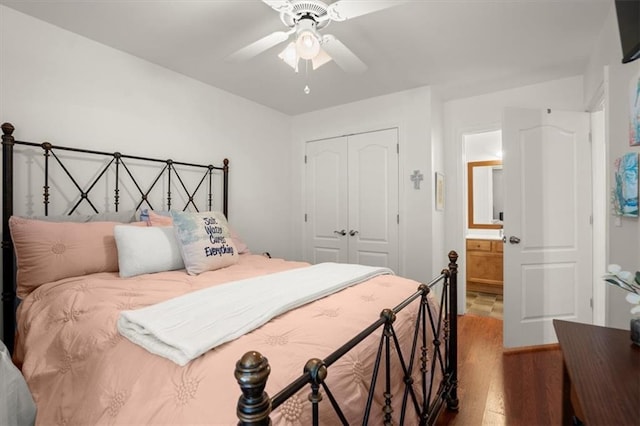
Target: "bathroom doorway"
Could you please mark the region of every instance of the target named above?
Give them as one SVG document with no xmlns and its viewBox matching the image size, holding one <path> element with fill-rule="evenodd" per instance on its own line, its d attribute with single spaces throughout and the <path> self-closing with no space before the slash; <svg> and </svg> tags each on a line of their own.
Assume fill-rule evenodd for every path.
<svg viewBox="0 0 640 426">
<path fill-rule="evenodd" d="M 503 319 L 503 250 L 502 231 L 504 196 L 502 172 L 502 133 L 500 129 L 467 134 L 463 135 L 467 175 L 466 184 L 467 216 L 465 233 L 466 247 L 466 314 Z"/>
</svg>

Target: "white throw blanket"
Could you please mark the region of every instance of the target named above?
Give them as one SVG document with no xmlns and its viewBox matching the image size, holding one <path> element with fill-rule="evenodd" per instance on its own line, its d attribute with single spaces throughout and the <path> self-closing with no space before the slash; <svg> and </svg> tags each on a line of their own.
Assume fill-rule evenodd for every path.
<svg viewBox="0 0 640 426">
<path fill-rule="evenodd" d="M 227 283 L 194 292 L 141 309 L 121 312 L 117 325 L 122 335 L 151 352 L 169 359 L 182 366 L 216 346 L 237 338 L 262 325 L 271 319 L 290 310 L 376 276 L 393 273 L 391 269 L 350 264 L 322 263 L 316 265 Z"/>
</svg>

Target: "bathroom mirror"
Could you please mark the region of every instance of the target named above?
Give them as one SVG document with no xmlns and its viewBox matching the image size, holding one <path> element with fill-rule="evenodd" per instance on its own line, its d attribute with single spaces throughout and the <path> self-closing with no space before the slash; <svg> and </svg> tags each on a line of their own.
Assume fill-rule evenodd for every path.
<svg viewBox="0 0 640 426">
<path fill-rule="evenodd" d="M 468 227 L 479 229 L 501 229 L 503 226 L 503 179 L 502 162 L 498 160 L 469 162 L 467 171 L 468 181 Z"/>
</svg>

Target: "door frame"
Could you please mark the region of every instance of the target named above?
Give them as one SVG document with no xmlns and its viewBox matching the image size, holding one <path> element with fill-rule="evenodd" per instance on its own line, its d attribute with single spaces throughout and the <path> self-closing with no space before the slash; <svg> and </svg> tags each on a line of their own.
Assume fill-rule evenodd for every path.
<svg viewBox="0 0 640 426">
<path fill-rule="evenodd" d="M 592 238 L 592 263 L 594 280 L 593 285 L 593 324 L 602 326 L 606 325 L 606 286 L 597 278 L 605 274 L 608 256 L 607 237 L 609 214 L 609 195 L 607 179 L 607 165 L 609 161 L 607 145 L 607 125 L 605 105 L 604 81 L 602 81 L 593 96 L 587 111 L 592 118 L 595 113 L 602 114 L 602 126 L 600 135 L 594 135 L 593 119 L 590 124 L 592 164 L 592 213 L 593 221 Z M 599 177 L 604 180 L 597 183 L 594 177 Z"/>
<path fill-rule="evenodd" d="M 461 207 L 459 217 L 459 226 L 460 232 L 457 247 L 459 247 L 459 255 L 462 260 L 459 264 L 458 275 L 458 314 L 466 314 L 466 242 L 468 209 L 468 200 L 467 196 L 468 192 L 467 184 L 468 180 L 467 171 L 467 155 L 465 145 L 465 136 L 467 135 L 497 131 L 502 129 L 501 122 L 493 122 L 485 125 L 471 126 L 458 129 L 456 136 L 460 149 L 460 160 L 458 164 L 458 182 L 464 182 L 464 190 L 459 192 L 459 204 Z"/>
</svg>

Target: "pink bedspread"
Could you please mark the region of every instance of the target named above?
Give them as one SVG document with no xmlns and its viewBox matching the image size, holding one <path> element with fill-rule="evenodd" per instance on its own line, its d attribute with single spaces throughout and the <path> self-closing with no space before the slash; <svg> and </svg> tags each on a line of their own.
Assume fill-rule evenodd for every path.
<svg viewBox="0 0 640 426">
<path fill-rule="evenodd" d="M 224 282 L 305 266 L 305 262 L 290 262 L 253 255 L 243 255 L 239 264 L 193 277 L 181 270 L 121 279 L 114 273 L 103 273 L 57 281 L 40 287 L 23 301 L 18 310 L 19 335 L 14 360 L 20 365 L 37 405 L 37 425 L 144 424 L 196 424 L 229 425 L 237 423 L 235 410 L 240 391 L 233 375 L 236 361 L 248 350 L 257 350 L 267 357 L 272 367 L 266 391 L 272 396 L 301 373 L 308 358 L 323 358 L 377 319 L 382 308 L 392 308 L 418 288 L 417 282 L 395 276 L 380 276 L 277 317 L 260 328 L 234 341 L 222 345 L 182 367 L 166 359 L 149 353 L 118 334 L 116 324 L 119 312 L 146 306 L 199 289 Z M 330 368 L 327 382 L 353 424 L 361 422 L 361 407 L 365 405 L 378 338 L 368 338 Z M 307 388 L 271 414 L 275 424 L 311 424 Z M 406 323 L 416 318 L 413 306 L 399 316 L 395 326 L 407 344 L 403 350 L 408 354 L 411 329 Z M 324 417 L 323 424 L 336 424 L 336 417 Z M 400 403 L 402 394 L 396 390 L 393 405 Z M 379 419 L 380 407 L 374 407 L 372 415 Z M 378 395 L 376 403 L 384 402 Z"/>
</svg>

